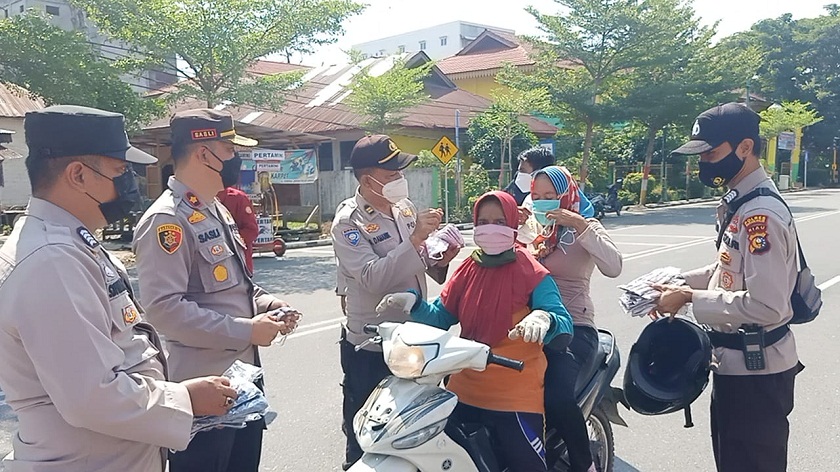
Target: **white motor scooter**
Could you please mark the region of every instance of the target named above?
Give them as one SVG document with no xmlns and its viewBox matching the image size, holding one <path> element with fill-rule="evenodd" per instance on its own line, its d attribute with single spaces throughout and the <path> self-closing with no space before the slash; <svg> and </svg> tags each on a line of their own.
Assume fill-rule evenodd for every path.
<svg viewBox="0 0 840 472">
<path fill-rule="evenodd" d="M 365 343 L 381 343 L 385 360 L 393 374 L 379 384 L 355 416 L 353 426 L 358 442 L 366 454 L 350 468 L 350 472 L 430 472 L 434 471 L 481 472 L 498 470 L 487 431 L 483 428 L 468 429 L 460 425 L 448 425 L 447 420 L 459 401 L 456 395 L 439 386 L 445 376 L 466 369 L 483 371 L 489 363 L 522 371 L 524 366 L 522 362 L 494 355 L 487 345 L 458 337 L 447 331 L 414 322 L 397 323 L 385 322 L 378 325 L 367 325 L 364 332 L 375 336 Z"/>
</svg>

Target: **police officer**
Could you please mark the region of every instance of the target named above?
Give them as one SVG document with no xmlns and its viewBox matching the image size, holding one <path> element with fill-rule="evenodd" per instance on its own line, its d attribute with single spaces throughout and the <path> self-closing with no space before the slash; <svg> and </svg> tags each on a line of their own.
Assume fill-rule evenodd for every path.
<svg viewBox="0 0 840 472">
<path fill-rule="evenodd" d="M 149 208 L 138 223 L 134 245 L 141 291 L 147 306 L 149 319 L 166 335 L 172 376 L 176 379 L 223 373 L 236 360 L 259 365 L 258 346 L 269 346 L 278 333 L 286 335 L 295 327 L 299 314 L 293 311 L 280 315 L 275 310 L 289 306 L 253 283 L 244 258 L 245 244 L 230 213 L 215 197 L 223 187 L 222 176 L 231 165 L 238 166 L 234 158 L 235 146 L 255 146 L 257 141 L 236 134 L 232 118 L 228 113 L 207 109 L 198 109 L 177 113 L 171 118 L 172 154 L 176 173 L 168 182 L 169 188 Z M 170 457 L 170 471 L 257 471 L 259 466 L 264 420 L 249 422 L 244 429 L 223 428 L 197 434 L 186 450 Z"/>
<path fill-rule="evenodd" d="M 794 337 L 787 324 L 793 315 L 790 299 L 797 279 L 797 240 L 791 214 L 783 203 L 775 198 L 765 197 L 745 201 L 725 228 L 721 228 L 722 240 L 715 262 L 708 266 L 684 274 L 688 286 L 658 286 L 662 292 L 657 309 L 659 313 L 676 313 L 685 303 L 692 302 L 694 315 L 699 322 L 711 326 L 710 337 L 719 366 L 714 374 L 711 410 L 711 425 L 714 454 L 718 472 L 752 471 L 757 472 L 786 471 L 789 428 L 788 416 L 793 409 L 795 376 L 803 368 L 798 359 Z M 724 215 L 730 206 L 755 189 L 765 188 L 777 194 L 777 189 L 760 164 L 759 116 L 743 104 L 730 103 L 712 108 L 699 115 L 691 132 L 691 141 L 674 151 L 679 154 L 700 154 L 699 177 L 709 187 L 728 186 L 729 192 L 718 207 L 718 225 L 725 224 Z"/>
<path fill-rule="evenodd" d="M 210 377 L 175 383 L 167 381 L 167 364 L 156 330 L 144 321 L 142 309 L 136 302 L 123 265 L 103 248 L 91 231 L 124 218 L 141 199 L 131 164 L 151 164 L 157 159 L 129 145 L 122 115 L 78 106 L 54 106 L 26 114 L 24 126 L 29 153 L 26 163 L 33 195 L 25 215 L 16 223 L 13 233 L 0 250 L 0 386 L 19 421 L 19 430 L 12 439 L 13 452 L 0 465 L 11 471 L 163 471 L 167 449 L 184 450 L 188 443 L 194 415 L 223 414 L 237 393 L 224 378 Z"/>
<path fill-rule="evenodd" d="M 343 326 L 340 344 L 341 365 L 344 373 L 343 388 L 343 431 L 347 439 L 344 471 L 361 457 L 362 451 L 355 438 L 352 425 L 355 414 L 379 382 L 390 373 L 378 346 L 368 345 L 356 352 L 356 348 L 370 337 L 362 331 L 365 324 L 386 321 L 407 321 L 408 317 L 402 310 L 393 309 L 378 317 L 375 308 L 385 294 L 415 289 L 425 297 L 427 290 L 425 276 L 426 272 L 439 284 L 445 280 L 449 262 L 457 255 L 458 249 L 449 250 L 441 261 L 432 261 L 425 256 L 423 242 L 441 223 L 442 210 L 436 209 L 419 212 L 408 198 L 408 186 L 402 171 L 418 157 L 401 151 L 387 135 L 374 135 L 361 138 L 352 149 L 350 162 L 359 185 L 355 196 L 340 203 L 333 222 L 331 233 L 338 269 L 339 288 L 345 290 L 347 320 Z"/>
</svg>

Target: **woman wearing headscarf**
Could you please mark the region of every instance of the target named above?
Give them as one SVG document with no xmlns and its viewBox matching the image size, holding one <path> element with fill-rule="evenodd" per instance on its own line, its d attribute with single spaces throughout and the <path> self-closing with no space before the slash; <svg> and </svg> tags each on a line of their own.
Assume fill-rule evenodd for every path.
<svg viewBox="0 0 840 472">
<path fill-rule="evenodd" d="M 475 242 L 480 248 L 461 264 L 445 285 L 440 296 L 431 302 L 419 299 L 416 293 L 401 293 L 386 295 L 379 307 L 397 306 L 410 313 L 414 320 L 444 329 L 461 323 L 461 337 L 489 345 L 495 354 L 524 361 L 524 369 L 520 372 L 495 365 L 488 365 L 484 371 L 465 370 L 451 376 L 447 388 L 458 395 L 459 402 L 451 419 L 459 423 L 478 423 L 488 426 L 501 467 L 517 472 L 546 471 L 544 440 L 544 404 L 543 385 L 547 362 L 541 344 L 560 338 L 568 344 L 572 328 L 571 319 L 562 302 L 556 284 L 545 268 L 524 248 L 515 244 L 518 222 L 518 210 L 514 198 L 505 191 L 493 191 L 478 198 L 474 208 Z"/>
<path fill-rule="evenodd" d="M 540 235 L 534 242 L 533 251 L 556 283 L 574 323 L 574 336 L 568 348 L 547 344 L 544 349 L 548 362 L 545 381 L 545 394 L 547 427 L 555 427 L 568 448 L 572 472 L 595 471 L 590 451 L 589 438 L 585 420 L 575 398 L 575 384 L 582 366 L 595 354 L 598 344 L 598 335 L 595 322 L 595 309 L 590 293 L 590 280 L 595 267 L 605 276 L 612 278 L 619 276 L 622 269 L 622 256 L 605 229 L 594 216 L 594 209 L 566 167 L 551 166 L 534 173 L 531 192 L 534 205 L 533 214 L 537 221 Z M 556 457 L 548 457 L 550 469 Z"/>
</svg>

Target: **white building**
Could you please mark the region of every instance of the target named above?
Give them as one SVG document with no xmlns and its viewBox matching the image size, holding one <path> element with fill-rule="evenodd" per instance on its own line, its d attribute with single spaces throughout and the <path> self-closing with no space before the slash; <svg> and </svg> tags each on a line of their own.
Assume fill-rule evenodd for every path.
<svg viewBox="0 0 840 472">
<path fill-rule="evenodd" d="M 90 41 L 99 47 L 100 55 L 111 60 L 117 60 L 130 55 L 127 46 L 121 42 L 108 41 L 91 22 L 87 21 L 85 13 L 80 9 L 71 5 L 68 0 L 0 0 L 0 19 L 7 18 L 21 14 L 29 10 L 44 12 L 51 16 L 53 24 L 68 31 L 72 30 L 83 31 Z M 125 75 L 121 77 L 123 81 L 129 84 L 138 93 L 143 93 L 177 82 L 176 69 L 167 67 L 154 70 L 147 70 Z M 173 57 L 169 64 L 175 64 L 175 58 Z"/>
<path fill-rule="evenodd" d="M 364 58 L 373 57 L 379 57 L 406 52 L 411 53 L 423 51 L 433 60 L 437 60 L 454 55 L 476 38 L 485 30 L 514 34 L 513 30 L 461 21 L 452 22 L 363 43 L 352 46 L 352 49 L 361 52 Z"/>
</svg>

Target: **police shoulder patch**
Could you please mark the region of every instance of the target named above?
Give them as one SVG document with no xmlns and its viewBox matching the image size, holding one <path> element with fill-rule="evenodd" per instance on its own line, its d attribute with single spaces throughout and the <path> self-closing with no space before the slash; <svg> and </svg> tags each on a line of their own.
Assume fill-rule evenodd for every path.
<svg viewBox="0 0 840 472">
<path fill-rule="evenodd" d="M 92 233 L 84 227 L 77 228 L 77 233 L 85 244 L 87 246 L 91 249 L 94 249 L 98 247 L 100 243 L 98 241 Z"/>
<path fill-rule="evenodd" d="M 361 240 L 361 234 L 359 230 L 354 228 L 355 229 L 348 229 L 343 231 L 343 235 L 346 240 L 353 246 L 358 246 Z"/>
<path fill-rule="evenodd" d="M 749 250 L 750 254 L 762 255 L 770 250 L 770 244 L 767 232 L 767 227 L 768 217 L 763 214 L 757 214 L 744 219 L 743 224 L 747 233 L 749 241 Z"/>
<path fill-rule="evenodd" d="M 161 248 L 168 254 L 174 254 L 182 244 L 183 238 L 183 230 L 178 224 L 164 224 L 157 227 L 157 232 L 158 242 Z"/>
</svg>

